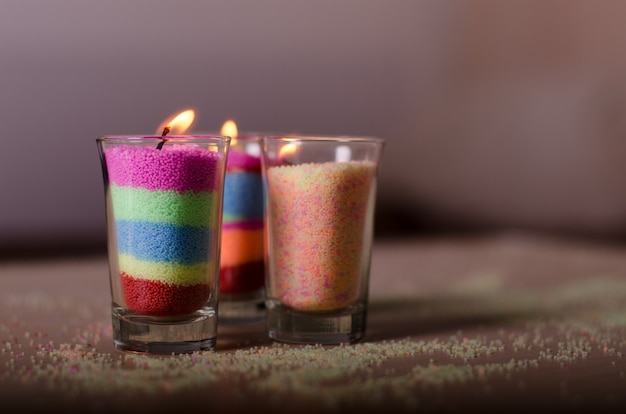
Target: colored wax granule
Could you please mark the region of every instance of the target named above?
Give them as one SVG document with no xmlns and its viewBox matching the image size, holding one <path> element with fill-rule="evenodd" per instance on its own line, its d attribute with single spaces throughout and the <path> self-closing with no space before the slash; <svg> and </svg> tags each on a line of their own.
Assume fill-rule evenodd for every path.
<svg viewBox="0 0 626 414">
<path fill-rule="evenodd" d="M 254 219 L 263 220 L 263 200 L 262 177 L 259 172 L 253 172 L 239 171 L 237 172 L 227 172 L 225 179 L 224 188 L 223 219 L 225 224 L 235 221 Z"/>
<path fill-rule="evenodd" d="M 220 292 L 225 293 L 238 293 L 255 292 L 264 285 L 264 252 L 263 219 L 264 210 L 263 203 L 263 185 L 259 158 L 236 150 L 229 153 L 224 186 L 223 219 L 221 247 Z"/>
<path fill-rule="evenodd" d="M 175 262 L 187 264 L 191 264 L 205 261 L 208 257 L 212 242 L 212 231 L 206 227 L 179 226 L 166 223 L 156 223 L 137 221 L 117 220 L 116 224 L 119 252 L 131 255 L 139 259 L 166 262 Z"/>
<path fill-rule="evenodd" d="M 140 279 L 157 281 L 173 285 L 187 286 L 200 283 L 207 284 L 211 282 L 208 263 L 204 261 L 193 264 L 184 264 L 142 260 L 127 254 L 119 254 L 119 264 L 121 269 L 130 276 Z"/>
<path fill-rule="evenodd" d="M 286 305 L 299 310 L 321 311 L 338 309 L 353 303 L 359 296 L 362 289 L 361 280 L 364 236 L 372 185 L 374 185 L 375 165 L 370 162 L 353 161 L 342 163 L 326 163 L 273 167 L 267 170 L 271 250 L 271 275 L 273 295 Z"/>
<path fill-rule="evenodd" d="M 222 161 L 222 154 L 197 147 L 180 145 L 164 146 L 161 150 L 150 147 L 117 146 L 109 148 L 106 152 L 108 174 L 111 184 L 126 187 L 136 187 L 151 190 L 174 190 L 182 193 L 189 190 L 197 192 L 202 191 L 211 191 L 217 189 L 219 185 L 218 163 Z"/>
<path fill-rule="evenodd" d="M 122 287 L 125 293 L 125 298 L 128 307 L 137 313 L 153 315 L 154 316 L 171 316 L 191 313 L 202 307 L 210 293 L 210 287 L 206 283 L 202 283 L 188 286 L 183 286 L 168 284 L 157 281 L 138 279 L 121 273 Z"/>
<path fill-rule="evenodd" d="M 170 223 L 179 225 L 198 226 L 207 226 L 214 222 L 216 212 L 212 209 L 207 209 L 206 205 L 214 205 L 216 194 L 212 192 L 198 192 L 188 191 L 181 193 L 172 190 L 166 191 L 153 191 L 142 188 L 122 187 L 113 184 L 110 188 L 116 220 L 139 220 L 158 223 Z"/>
<path fill-rule="evenodd" d="M 132 147 L 124 146 L 112 147 L 105 151 L 117 240 L 118 258 L 122 290 L 128 309 L 137 313 L 156 316 L 174 316 L 190 313 L 202 307 L 209 297 L 215 275 L 210 264 L 214 251 L 215 225 L 218 221 L 220 197 L 215 191 L 220 185 L 218 171 L 223 158 L 221 154 L 192 146 L 172 145 L 159 149 L 142 146 Z"/>
<path fill-rule="evenodd" d="M 236 266 L 237 264 L 263 260 L 264 254 L 264 235 L 262 225 L 260 227 L 247 229 L 243 228 L 224 228 L 222 235 L 222 243 L 221 266 Z"/>
<path fill-rule="evenodd" d="M 233 266 L 223 266 L 220 271 L 220 292 L 230 294 L 242 294 L 255 292 L 264 287 L 265 263 L 262 259 L 257 261 L 247 262 Z"/>
<path fill-rule="evenodd" d="M 235 170 L 240 169 L 251 171 L 255 171 L 260 172 L 260 167 L 261 165 L 260 158 L 245 153 L 237 150 L 233 150 L 229 152 L 227 163 L 227 171 Z"/>
<path fill-rule="evenodd" d="M 224 226 L 222 233 L 222 242 L 220 280 L 220 291 L 224 293 L 238 293 L 255 292 L 264 286 L 264 242 L 263 223 L 256 221 L 251 222 Z"/>
</svg>

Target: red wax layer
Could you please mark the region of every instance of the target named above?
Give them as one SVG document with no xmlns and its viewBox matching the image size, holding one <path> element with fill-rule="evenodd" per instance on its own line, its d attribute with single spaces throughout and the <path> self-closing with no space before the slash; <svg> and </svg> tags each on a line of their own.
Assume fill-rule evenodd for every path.
<svg viewBox="0 0 626 414">
<path fill-rule="evenodd" d="M 265 270 L 263 261 L 256 261 L 235 266 L 230 266 L 222 267 L 220 271 L 220 292 L 225 293 L 247 293 L 254 292 L 260 289 L 264 286 L 264 278 Z"/>
<path fill-rule="evenodd" d="M 127 307 L 131 311 L 140 314 L 156 316 L 175 316 L 189 314 L 201 308 L 209 298 L 210 288 L 208 284 L 202 284 L 187 286 L 176 286 L 157 281 L 153 281 L 134 278 L 123 272 L 121 274 L 122 287 Z"/>
</svg>

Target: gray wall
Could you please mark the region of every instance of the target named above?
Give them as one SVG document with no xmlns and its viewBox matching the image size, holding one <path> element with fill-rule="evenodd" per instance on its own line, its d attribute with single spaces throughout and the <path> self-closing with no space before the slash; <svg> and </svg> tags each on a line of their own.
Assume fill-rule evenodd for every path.
<svg viewBox="0 0 626 414">
<path fill-rule="evenodd" d="M 196 130 L 217 130 L 227 118 L 235 118 L 241 130 L 382 136 L 389 140 L 381 169 L 380 195 L 381 222 L 391 229 L 407 229 L 399 219 L 409 220 L 418 232 L 421 226 L 461 223 L 576 230 L 598 234 L 623 233 L 626 222 L 626 198 L 622 187 L 625 121 L 626 3 L 614 1 L 483 1 L 391 0 L 243 1 L 159 0 L 57 1 L 3 0 L 0 4 L 0 195 L 0 249 L 4 251 L 100 245 L 104 239 L 103 191 L 95 137 L 106 134 L 151 134 L 166 117 L 188 106 L 198 110 Z"/>
</svg>

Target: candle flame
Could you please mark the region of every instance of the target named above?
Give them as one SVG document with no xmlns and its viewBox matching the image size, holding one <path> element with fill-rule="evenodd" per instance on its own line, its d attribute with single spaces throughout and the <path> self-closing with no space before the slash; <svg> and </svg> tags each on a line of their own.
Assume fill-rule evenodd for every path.
<svg viewBox="0 0 626 414">
<path fill-rule="evenodd" d="M 278 154 L 279 158 L 284 158 L 290 155 L 294 155 L 297 150 L 297 144 L 293 143 L 289 143 L 281 147 Z"/>
<path fill-rule="evenodd" d="M 195 111 L 191 109 L 187 109 L 171 117 L 167 120 L 161 124 L 157 130 L 157 134 L 161 135 L 164 130 L 171 131 L 174 133 L 171 135 L 178 135 L 183 134 L 190 128 L 194 121 L 195 115 Z"/>
<path fill-rule="evenodd" d="M 236 123 L 232 120 L 228 120 L 226 121 L 225 121 L 221 129 L 220 135 L 228 136 L 231 137 L 231 147 L 236 141 L 236 139 L 238 135 L 238 129 Z"/>
</svg>

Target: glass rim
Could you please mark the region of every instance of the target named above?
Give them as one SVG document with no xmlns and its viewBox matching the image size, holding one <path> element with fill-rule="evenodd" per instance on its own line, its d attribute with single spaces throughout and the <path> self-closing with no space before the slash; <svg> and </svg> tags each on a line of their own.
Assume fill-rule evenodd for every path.
<svg viewBox="0 0 626 414">
<path fill-rule="evenodd" d="M 252 139 L 250 140 L 259 139 L 264 133 L 250 132 L 239 132 L 238 135 L 230 136 L 232 135 L 224 135 L 218 132 L 200 132 L 189 135 L 200 136 L 227 136 L 233 139 Z M 273 133 L 270 135 L 279 135 Z"/>
<path fill-rule="evenodd" d="M 312 135 L 290 134 L 286 134 L 284 135 L 261 135 L 260 139 L 264 141 L 269 141 L 278 142 L 282 141 L 287 142 L 334 142 L 357 143 L 372 143 L 383 144 L 386 142 L 383 138 L 372 136 L 362 136 L 340 135 Z"/>
<path fill-rule="evenodd" d="M 171 141 L 178 140 L 186 142 L 194 141 L 221 142 L 227 142 L 231 140 L 231 137 L 222 135 L 207 134 L 197 135 L 169 135 L 165 136 L 157 135 L 141 135 L 138 134 L 134 135 L 102 135 L 97 137 L 95 141 L 102 142 L 112 142 L 116 141 L 121 142 L 132 142 L 153 141 L 151 140 L 160 141 L 164 140 Z"/>
</svg>

